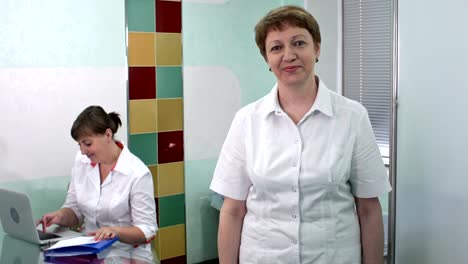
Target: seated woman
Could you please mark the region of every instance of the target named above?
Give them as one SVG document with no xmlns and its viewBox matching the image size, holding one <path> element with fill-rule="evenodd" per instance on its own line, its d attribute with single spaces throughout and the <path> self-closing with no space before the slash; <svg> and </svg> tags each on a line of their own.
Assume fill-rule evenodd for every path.
<svg viewBox="0 0 468 264">
<path fill-rule="evenodd" d="M 78 143 L 80 150 L 76 156 L 72 171 L 70 184 L 65 202 L 61 209 L 44 215 L 40 221 L 44 229 L 52 224 L 57 224 L 61 226 L 72 227 L 83 221 L 82 232 L 92 236 L 97 240 L 113 238 L 117 236 L 120 240 L 113 246 L 129 258 L 149 260 L 153 260 L 150 241 L 155 235 L 157 230 L 156 209 L 154 197 L 152 176 L 146 165 L 137 157 L 121 142 L 114 139 L 114 135 L 122 124 L 118 114 L 114 112 L 107 114 L 101 106 L 88 106 L 75 120 L 71 129 L 71 135 Z"/>
</svg>

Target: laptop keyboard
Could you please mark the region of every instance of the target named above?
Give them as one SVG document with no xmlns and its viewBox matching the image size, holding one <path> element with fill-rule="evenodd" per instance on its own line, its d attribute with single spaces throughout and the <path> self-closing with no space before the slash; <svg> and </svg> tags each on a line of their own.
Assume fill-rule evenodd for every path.
<svg viewBox="0 0 468 264">
<path fill-rule="evenodd" d="M 53 234 L 49 233 L 45 233 L 39 230 L 37 230 L 40 240 L 46 240 L 55 238 L 59 238 L 60 236 Z"/>
</svg>

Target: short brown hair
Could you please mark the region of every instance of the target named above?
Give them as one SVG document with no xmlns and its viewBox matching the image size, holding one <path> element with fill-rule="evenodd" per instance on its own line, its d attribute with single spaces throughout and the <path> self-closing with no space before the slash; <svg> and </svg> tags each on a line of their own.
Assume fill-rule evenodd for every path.
<svg viewBox="0 0 468 264">
<path fill-rule="evenodd" d="M 266 59 L 265 41 L 268 33 L 272 30 L 282 30 L 286 26 L 293 26 L 306 29 L 311 35 L 317 49 L 321 41 L 321 37 L 319 25 L 313 16 L 306 10 L 297 6 L 287 5 L 272 10 L 257 23 L 255 27 L 255 40 L 262 56 Z"/>
<path fill-rule="evenodd" d="M 112 112 L 108 114 L 101 106 L 90 106 L 83 110 L 79 115 L 74 122 L 71 129 L 71 135 L 73 139 L 77 141 L 84 136 L 103 135 L 109 127 L 114 135 L 116 133 L 119 127 L 122 123 L 118 113 Z"/>
</svg>

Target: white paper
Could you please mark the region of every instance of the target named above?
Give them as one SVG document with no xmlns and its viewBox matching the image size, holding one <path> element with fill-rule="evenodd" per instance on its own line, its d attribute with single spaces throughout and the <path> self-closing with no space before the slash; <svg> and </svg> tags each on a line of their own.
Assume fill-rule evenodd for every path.
<svg viewBox="0 0 468 264">
<path fill-rule="evenodd" d="M 81 236 L 77 237 L 68 239 L 62 240 L 58 242 L 52 246 L 48 248 L 48 250 L 53 249 L 71 246 L 74 246 L 86 244 L 95 243 L 100 242 L 94 240 L 94 236 Z"/>
</svg>

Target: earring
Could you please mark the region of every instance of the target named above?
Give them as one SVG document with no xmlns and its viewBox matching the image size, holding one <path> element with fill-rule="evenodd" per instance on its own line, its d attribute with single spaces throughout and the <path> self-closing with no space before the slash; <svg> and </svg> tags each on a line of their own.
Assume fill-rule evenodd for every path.
<svg viewBox="0 0 468 264">
<path fill-rule="evenodd" d="M 319 61 L 317 57 L 315 60 L 315 64 L 316 63 Z"/>
<path fill-rule="evenodd" d="M 270 73 L 272 71 L 270 67 L 269 69 Z"/>
</svg>

